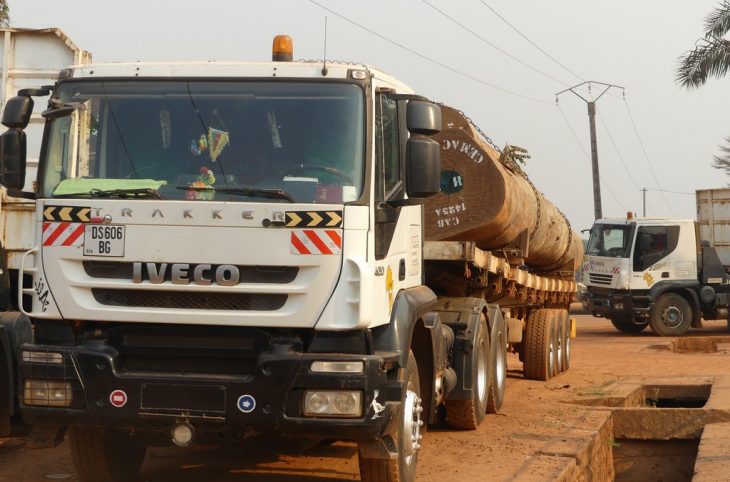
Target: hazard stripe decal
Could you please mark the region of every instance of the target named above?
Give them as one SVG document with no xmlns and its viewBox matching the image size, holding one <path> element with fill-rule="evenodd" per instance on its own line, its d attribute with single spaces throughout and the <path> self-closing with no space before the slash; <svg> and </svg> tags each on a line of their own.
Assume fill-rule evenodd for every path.
<svg viewBox="0 0 730 482">
<path fill-rule="evenodd" d="M 286 227 L 309 227 L 311 228 L 320 227 L 334 228 L 342 226 L 342 211 L 289 211 L 285 213 L 286 215 Z"/>
<path fill-rule="evenodd" d="M 292 254 L 302 255 L 306 255 L 310 254 L 315 255 L 337 255 L 341 254 L 342 240 L 340 233 L 335 230 L 292 230 L 290 236 L 290 248 Z"/>
<path fill-rule="evenodd" d="M 79 246 L 83 245 L 84 224 L 80 223 L 54 222 L 44 222 L 42 227 L 43 235 L 43 246 Z"/>
<path fill-rule="evenodd" d="M 57 206 L 45 206 L 43 213 L 43 217 L 44 221 L 65 222 L 86 223 L 90 222 L 90 216 L 91 208 L 87 207 Z"/>
</svg>

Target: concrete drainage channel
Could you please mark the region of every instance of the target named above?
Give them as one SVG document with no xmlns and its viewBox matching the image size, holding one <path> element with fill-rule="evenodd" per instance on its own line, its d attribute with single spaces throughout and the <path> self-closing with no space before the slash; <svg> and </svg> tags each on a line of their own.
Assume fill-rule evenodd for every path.
<svg viewBox="0 0 730 482">
<path fill-rule="evenodd" d="M 730 479 L 730 376 L 717 377 L 661 378 L 625 379 L 596 390 L 589 396 L 584 396 L 569 402 L 585 408 L 576 410 L 573 418 L 560 438 L 548 441 L 514 476 L 513 480 L 599 481 L 614 480 L 618 481 L 711 482 Z M 709 346 L 703 342 L 693 342 L 692 347 L 704 350 Z M 684 350 L 691 346 L 680 341 L 679 346 Z M 693 352 L 712 353 L 703 351 L 693 349 Z"/>
</svg>

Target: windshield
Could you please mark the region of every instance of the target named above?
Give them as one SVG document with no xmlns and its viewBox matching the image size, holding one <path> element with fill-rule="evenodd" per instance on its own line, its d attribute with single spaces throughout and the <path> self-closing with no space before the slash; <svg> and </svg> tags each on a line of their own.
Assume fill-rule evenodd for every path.
<svg viewBox="0 0 730 482">
<path fill-rule="evenodd" d="M 150 81 L 133 80 L 67 82 L 59 85 L 52 101 L 54 107 L 75 107 L 70 114 L 52 121 L 42 164 L 40 193 L 45 197 L 109 197 L 146 196 L 165 199 L 212 200 L 239 200 L 265 202 L 337 203 L 352 201 L 360 196 L 363 184 L 364 118 L 362 89 L 353 84 L 331 83 L 230 81 Z"/>
<path fill-rule="evenodd" d="M 628 257 L 631 245 L 631 240 L 633 229 L 631 225 L 619 225 L 595 224 L 591 230 L 590 236 L 586 251 L 586 255 L 602 256 L 607 257 Z"/>
</svg>

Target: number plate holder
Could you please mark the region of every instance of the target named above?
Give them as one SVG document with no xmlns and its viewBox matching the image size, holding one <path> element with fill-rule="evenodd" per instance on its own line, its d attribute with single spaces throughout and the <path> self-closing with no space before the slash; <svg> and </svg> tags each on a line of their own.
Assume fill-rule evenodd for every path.
<svg viewBox="0 0 730 482">
<path fill-rule="evenodd" d="M 84 247 L 83 252 L 85 256 L 123 257 L 125 244 L 125 225 L 95 224 L 86 224 L 84 234 Z"/>
</svg>

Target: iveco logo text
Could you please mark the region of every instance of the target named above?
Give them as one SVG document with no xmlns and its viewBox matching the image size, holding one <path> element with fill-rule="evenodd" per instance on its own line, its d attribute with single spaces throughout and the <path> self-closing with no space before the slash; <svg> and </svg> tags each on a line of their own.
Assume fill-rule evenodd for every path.
<svg viewBox="0 0 730 482">
<path fill-rule="evenodd" d="M 233 265 L 225 265 L 213 266 L 209 264 L 199 264 L 195 265 L 179 263 L 170 264 L 166 263 L 148 263 L 134 262 L 132 281 L 140 284 L 147 279 L 154 284 L 162 284 L 167 278 L 174 284 L 186 285 L 192 283 L 205 286 L 210 285 L 214 282 L 221 286 L 233 286 L 239 284 L 240 274 L 239 269 Z"/>
</svg>

